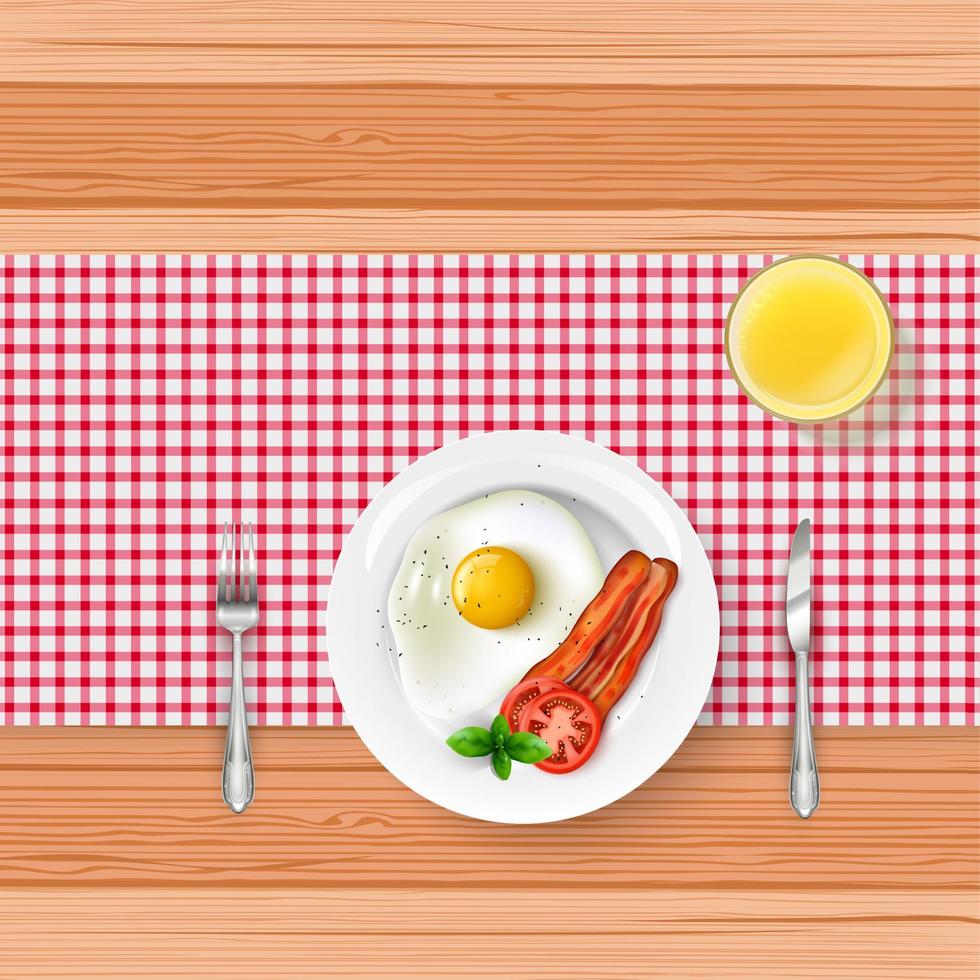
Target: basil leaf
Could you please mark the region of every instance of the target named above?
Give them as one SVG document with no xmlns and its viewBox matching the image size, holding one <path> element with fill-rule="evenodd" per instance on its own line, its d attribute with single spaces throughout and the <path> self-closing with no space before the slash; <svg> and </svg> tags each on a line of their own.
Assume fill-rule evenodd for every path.
<svg viewBox="0 0 980 980">
<path fill-rule="evenodd" d="M 486 729 L 476 726 L 468 726 L 457 731 L 447 738 L 446 743 L 449 747 L 459 754 L 466 757 L 477 757 L 489 755 L 494 748 L 491 733 Z"/>
<path fill-rule="evenodd" d="M 490 730 L 492 736 L 496 747 L 501 747 L 504 741 L 510 734 L 510 728 L 504 715 L 498 714 L 493 720 Z"/>
<path fill-rule="evenodd" d="M 492 760 L 492 767 L 495 774 L 502 780 L 506 780 L 510 777 L 512 765 L 511 759 L 504 748 L 498 748 L 493 751 Z"/>
<path fill-rule="evenodd" d="M 530 764 L 536 763 L 548 758 L 554 753 L 546 741 L 531 733 L 523 732 L 516 732 L 509 736 L 505 743 L 505 749 L 510 758 L 521 763 Z"/>
</svg>

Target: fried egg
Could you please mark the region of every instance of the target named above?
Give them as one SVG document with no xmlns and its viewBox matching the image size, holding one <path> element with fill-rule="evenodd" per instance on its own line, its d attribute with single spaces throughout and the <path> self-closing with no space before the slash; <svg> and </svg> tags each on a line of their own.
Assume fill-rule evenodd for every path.
<svg viewBox="0 0 980 980">
<path fill-rule="evenodd" d="M 388 611 L 404 691 L 411 705 L 427 715 L 453 720 L 497 702 L 531 666 L 560 644 L 580 613 L 603 585 L 603 573 L 595 548 L 580 522 L 563 506 L 545 495 L 525 490 L 510 490 L 490 494 L 434 516 L 413 535 L 389 592 Z"/>
</svg>

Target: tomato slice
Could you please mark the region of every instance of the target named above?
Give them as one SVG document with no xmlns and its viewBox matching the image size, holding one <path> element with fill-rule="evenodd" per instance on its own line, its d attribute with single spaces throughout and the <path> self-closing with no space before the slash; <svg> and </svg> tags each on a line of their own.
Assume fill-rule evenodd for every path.
<svg viewBox="0 0 980 980">
<path fill-rule="evenodd" d="M 539 694 L 525 706 L 520 716 L 520 730 L 533 733 L 546 741 L 553 751 L 552 757 L 536 764 L 538 768 L 550 773 L 562 774 L 574 771 L 590 758 L 598 743 L 602 722 L 594 704 L 579 692 L 566 688 Z"/>
<path fill-rule="evenodd" d="M 520 721 L 523 713 L 529 704 L 542 694 L 551 693 L 555 691 L 572 691 L 565 683 L 555 677 L 543 676 L 520 681 L 506 696 L 500 708 L 500 714 L 504 715 L 512 732 L 520 731 Z"/>
</svg>

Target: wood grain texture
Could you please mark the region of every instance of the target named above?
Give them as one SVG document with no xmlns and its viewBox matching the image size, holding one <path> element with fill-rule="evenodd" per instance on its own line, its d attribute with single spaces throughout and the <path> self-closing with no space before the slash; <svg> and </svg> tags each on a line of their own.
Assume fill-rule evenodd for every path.
<svg viewBox="0 0 980 980">
<path fill-rule="evenodd" d="M 182 252 L 233 253 L 289 252 L 412 253 L 417 251 L 523 253 L 562 252 L 622 253 L 653 252 L 914 252 L 971 253 L 980 239 L 980 211 L 848 210 L 835 212 L 668 209 L 625 211 L 479 211 L 420 209 L 221 209 L 202 207 L 191 209 L 137 208 L 8 209 L 0 212 L 5 250 L 22 253 Z"/>
<path fill-rule="evenodd" d="M 892 209 L 913 197 L 920 207 L 954 211 L 971 208 L 977 195 L 977 101 L 971 90 L 847 89 L 836 91 L 830 107 L 825 89 L 611 87 L 580 91 L 557 86 L 323 86 L 211 85 L 203 92 L 191 86 L 9 85 L 0 115 L 0 207 L 167 207 L 182 202 L 225 208 L 264 206 L 291 208 L 439 208 L 587 210 L 759 206 L 759 188 L 765 187 L 765 210 Z"/>
<path fill-rule="evenodd" d="M 430 0 L 422 4 L 246 0 L 192 2 L 1 0 L 0 13 L 0 218 L 8 248 L 19 250 L 588 251 L 975 250 L 980 237 L 980 155 L 977 86 L 980 62 L 973 0 L 924 5 L 918 0 L 833 0 L 819 4 L 764 0 L 664 3 L 461 4 Z"/>
<path fill-rule="evenodd" d="M 824 729 L 818 735 L 824 802 L 810 822 L 794 818 L 787 802 L 788 731 L 697 729 L 658 776 L 620 802 L 593 815 L 544 828 L 489 825 L 448 813 L 407 791 L 378 764 L 350 730 L 259 729 L 253 745 L 258 776 L 256 802 L 242 817 L 231 814 L 220 800 L 218 777 L 224 734 L 214 729 L 9 729 L 0 733 L 0 884 L 200 884 L 362 886 L 398 884 L 405 887 L 512 887 L 515 869 L 539 861 L 542 842 L 547 841 L 550 885 L 723 887 L 750 879 L 759 888 L 844 887 L 969 889 L 977 886 L 978 744 L 976 733 Z"/>
<path fill-rule="evenodd" d="M 632 980 L 653 977 L 807 978 L 822 977 L 975 980 L 978 949 L 975 910 L 961 892 L 934 891 L 917 894 L 914 906 L 905 895 L 860 889 L 831 894 L 802 889 L 780 892 L 750 891 L 735 897 L 727 890 L 653 888 L 629 892 L 599 888 L 573 893 L 530 887 L 514 893 L 477 889 L 296 889 L 214 888 L 193 889 L 48 888 L 37 890 L 0 890 L 4 928 L 0 933 L 0 974 L 7 977 L 274 977 L 459 977 Z"/>
<path fill-rule="evenodd" d="M 783 0 L 721 0 L 597 3 L 592 0 L 501 0 L 492 4 L 465 0 L 370 0 L 281 0 L 171 0 L 166 4 L 135 0 L 94 3 L 83 0 L 1 0 L 0 79 L 40 81 L 187 82 L 254 81 L 257 75 L 270 82 L 373 82 L 617 84 L 762 84 L 774 87 L 801 84 L 920 87 L 976 85 L 976 5 L 970 0 L 862 0 L 787 3 Z"/>
<path fill-rule="evenodd" d="M 793 816 L 785 797 L 790 732 L 777 729 L 696 729 L 667 766 L 634 794 L 596 814 L 543 828 L 488 825 L 444 812 L 404 789 L 374 761 L 350 730 L 258 729 L 254 741 L 259 786 L 254 806 L 239 818 L 226 811 L 217 792 L 223 733 L 215 729 L 6 729 L 0 736 L 0 975 L 21 976 L 394 976 L 510 976 L 563 980 L 572 961 L 588 976 L 879 977 L 976 976 L 980 767 L 974 730 L 822 729 L 817 734 L 824 789 L 822 808 L 806 823 Z M 535 910 L 563 908 L 541 936 Z"/>
</svg>

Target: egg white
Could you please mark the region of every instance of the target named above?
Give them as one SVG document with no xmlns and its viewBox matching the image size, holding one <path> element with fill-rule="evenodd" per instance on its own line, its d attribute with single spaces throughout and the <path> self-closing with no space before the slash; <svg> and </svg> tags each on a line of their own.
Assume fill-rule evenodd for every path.
<svg viewBox="0 0 980 980">
<path fill-rule="evenodd" d="M 409 703 L 424 714 L 449 720 L 458 719 L 498 701 L 533 664 L 548 654 L 562 641 L 587 603 L 599 592 L 604 574 L 593 544 L 581 524 L 564 506 L 541 494 L 523 489 L 489 494 L 437 515 L 420 528 L 410 541 L 389 593 L 388 616 L 397 651 L 402 684 Z M 460 616 L 451 597 L 451 580 L 458 563 L 471 552 L 485 545 L 509 548 L 521 555 L 531 568 L 536 588 L 531 610 L 515 624 L 495 631 L 474 626 Z"/>
</svg>

